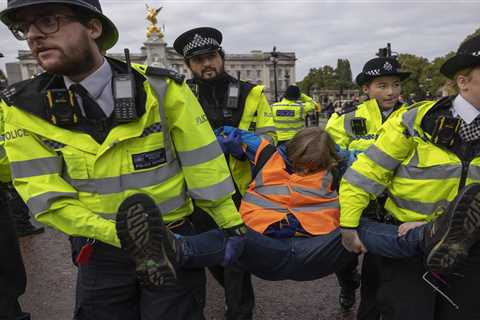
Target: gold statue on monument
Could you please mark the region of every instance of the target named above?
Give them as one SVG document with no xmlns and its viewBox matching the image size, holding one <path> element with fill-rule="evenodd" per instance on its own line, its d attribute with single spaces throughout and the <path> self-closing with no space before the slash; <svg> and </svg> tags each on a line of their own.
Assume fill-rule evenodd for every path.
<svg viewBox="0 0 480 320">
<path fill-rule="evenodd" d="M 163 6 L 157 9 L 153 7 L 148 6 L 148 4 L 146 4 L 147 12 L 146 20 L 150 22 L 150 24 L 147 28 L 147 30 L 146 35 L 148 39 L 154 38 L 155 35 L 157 39 L 158 38 L 162 38 L 164 36 L 160 29 L 157 25 L 158 22 L 157 17 L 158 13 L 163 9 Z"/>
</svg>

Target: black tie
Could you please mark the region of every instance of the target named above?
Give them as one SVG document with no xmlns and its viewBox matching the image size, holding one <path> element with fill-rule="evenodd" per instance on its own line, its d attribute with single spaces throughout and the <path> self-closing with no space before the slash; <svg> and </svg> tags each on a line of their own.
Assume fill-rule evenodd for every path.
<svg viewBox="0 0 480 320">
<path fill-rule="evenodd" d="M 73 84 L 70 86 L 70 90 L 71 90 L 81 97 L 83 103 L 83 107 L 85 115 L 88 119 L 93 119 L 98 120 L 106 118 L 106 116 L 102 109 L 90 95 L 86 89 L 82 85 L 78 84 Z"/>
</svg>

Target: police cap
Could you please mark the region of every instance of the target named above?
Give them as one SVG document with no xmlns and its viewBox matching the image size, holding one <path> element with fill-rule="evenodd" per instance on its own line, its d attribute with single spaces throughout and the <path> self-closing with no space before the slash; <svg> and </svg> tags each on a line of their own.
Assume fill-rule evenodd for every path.
<svg viewBox="0 0 480 320">
<path fill-rule="evenodd" d="M 9 27 L 15 20 L 15 15 L 17 10 L 25 7 L 50 4 L 66 5 L 85 9 L 94 17 L 99 19 L 102 23 L 103 28 L 101 37 L 97 40 L 102 49 L 105 50 L 109 49 L 114 46 L 118 39 L 118 30 L 112 21 L 103 14 L 99 0 L 8 0 L 7 4 L 7 8 L 0 12 L 0 20 Z"/>
<path fill-rule="evenodd" d="M 454 56 L 449 59 L 441 66 L 440 70 L 442 74 L 451 79 L 454 77 L 457 72 L 467 68 L 476 66 L 480 66 L 480 36 L 476 36 L 462 43 L 459 48 L 455 56 Z"/>
<path fill-rule="evenodd" d="M 402 81 L 410 76 L 410 72 L 405 72 L 401 70 L 400 64 L 395 58 L 391 57 L 378 57 L 370 60 L 365 64 L 361 73 L 357 75 L 355 80 L 358 85 L 361 86 L 368 83 L 374 79 L 379 77 L 386 76 L 398 76 Z"/>
<path fill-rule="evenodd" d="M 177 38 L 174 43 L 173 46 L 176 51 L 177 52 L 185 57 L 186 60 L 194 56 L 203 54 L 211 52 L 215 52 L 221 50 L 222 34 L 219 30 L 209 27 L 199 27 L 185 32 L 178 37 Z"/>
</svg>

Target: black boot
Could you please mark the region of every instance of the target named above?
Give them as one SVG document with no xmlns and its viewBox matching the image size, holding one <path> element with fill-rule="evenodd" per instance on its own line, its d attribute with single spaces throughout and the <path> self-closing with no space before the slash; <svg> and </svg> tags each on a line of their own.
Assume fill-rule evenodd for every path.
<svg viewBox="0 0 480 320">
<path fill-rule="evenodd" d="M 337 279 L 340 286 L 339 303 L 340 307 L 345 311 L 349 311 L 354 305 L 356 301 L 356 291 L 360 285 L 360 275 L 357 269 L 358 261 L 358 257 L 355 256 L 352 260 L 336 272 Z"/>
<path fill-rule="evenodd" d="M 163 221 L 160 211 L 154 202 L 152 198 L 144 194 L 136 194 L 125 199 L 120 206 L 117 216 L 116 225 L 117 233 L 122 246 L 127 252 L 130 257 L 135 261 L 136 266 L 137 276 L 141 284 L 147 286 L 151 286 L 174 285 L 176 280 L 175 261 L 177 249 L 176 248 L 176 241 L 172 232 L 166 226 Z"/>
<path fill-rule="evenodd" d="M 441 273 L 453 273 L 463 263 L 468 256 L 469 249 L 480 239 L 480 184 L 473 184 L 467 186 L 461 191 L 443 214 L 429 225 L 425 228 L 425 246 L 426 262 L 427 268 L 431 271 Z"/>
</svg>

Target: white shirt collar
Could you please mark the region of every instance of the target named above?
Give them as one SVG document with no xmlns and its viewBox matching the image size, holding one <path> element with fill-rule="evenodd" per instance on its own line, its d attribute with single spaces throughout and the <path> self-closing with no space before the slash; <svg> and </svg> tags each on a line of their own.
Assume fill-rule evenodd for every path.
<svg viewBox="0 0 480 320">
<path fill-rule="evenodd" d="M 111 83 L 112 77 L 112 71 L 109 63 L 104 58 L 103 64 L 94 72 L 86 78 L 79 83 L 86 89 L 95 100 L 99 98 L 102 93 L 107 85 L 107 84 Z M 67 89 L 71 85 L 75 83 L 70 79 L 64 75 L 64 81 Z"/>
<path fill-rule="evenodd" d="M 480 115 L 480 111 L 476 108 L 459 94 L 455 98 L 453 102 L 453 109 L 452 111 L 454 116 L 459 116 L 468 124 L 472 123 L 475 119 L 476 117 Z"/>
</svg>

